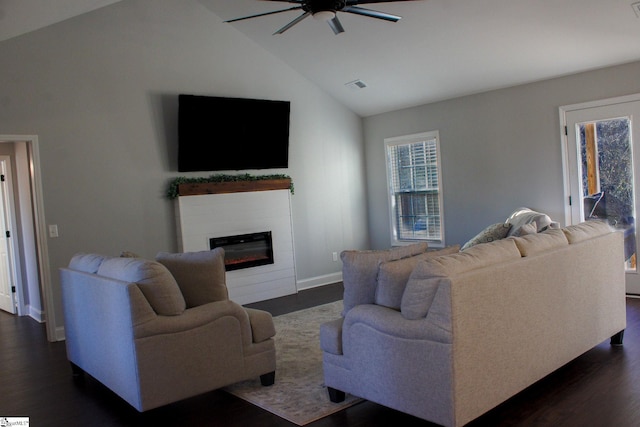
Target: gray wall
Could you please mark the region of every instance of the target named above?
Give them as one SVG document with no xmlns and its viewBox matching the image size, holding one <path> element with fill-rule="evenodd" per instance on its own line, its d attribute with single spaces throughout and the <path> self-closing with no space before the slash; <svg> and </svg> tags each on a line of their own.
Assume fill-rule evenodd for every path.
<svg viewBox="0 0 640 427">
<path fill-rule="evenodd" d="M 364 119 L 368 191 L 369 231 L 372 248 L 384 248 L 390 246 L 390 234 L 385 167 L 384 138 L 435 130 L 440 130 L 445 216 L 445 236 L 447 244 L 463 243 L 489 224 L 503 221 L 516 207 L 525 206 L 548 213 L 554 220 L 564 222 L 563 175 L 559 118 L 559 106 L 626 95 L 640 92 L 640 62 L 449 100 L 370 117 Z"/>
<path fill-rule="evenodd" d="M 176 138 L 177 94 L 184 93 L 291 100 L 290 168 L 261 173 L 288 173 L 296 183 L 292 204 L 297 276 L 302 285 L 314 285 L 340 272 L 341 264 L 332 260 L 332 253 L 348 247 L 367 247 L 364 161 L 361 119 L 325 94 L 298 73 L 254 44 L 195 0 L 128 0 L 26 35 L 0 43 L 0 82 L 0 135 L 38 135 L 43 182 L 44 206 L 47 224 L 58 224 L 60 237 L 48 241 L 55 312 L 51 318 L 60 328 L 62 321 L 58 268 L 66 265 L 73 254 L 82 250 L 117 255 L 125 249 L 152 258 L 157 252 L 178 250 L 173 205 L 164 195 L 169 179 L 179 175 L 176 165 L 177 143 Z"/>
</svg>

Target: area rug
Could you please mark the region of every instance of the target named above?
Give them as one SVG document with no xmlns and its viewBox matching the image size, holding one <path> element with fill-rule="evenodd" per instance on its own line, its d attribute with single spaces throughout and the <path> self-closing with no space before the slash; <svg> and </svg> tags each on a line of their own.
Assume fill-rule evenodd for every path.
<svg viewBox="0 0 640 427">
<path fill-rule="evenodd" d="M 342 300 L 331 303 L 279 316 L 274 317 L 276 332 L 275 342 L 276 350 L 276 377 L 274 386 L 263 387 L 258 379 L 241 382 L 225 388 L 226 391 L 255 405 L 300 426 L 305 425 L 356 404 L 363 400 L 347 394 L 344 402 L 332 403 L 329 399 L 326 387 L 323 382 L 322 353 L 319 344 L 319 332 L 320 324 L 338 318 L 343 307 Z"/>
</svg>

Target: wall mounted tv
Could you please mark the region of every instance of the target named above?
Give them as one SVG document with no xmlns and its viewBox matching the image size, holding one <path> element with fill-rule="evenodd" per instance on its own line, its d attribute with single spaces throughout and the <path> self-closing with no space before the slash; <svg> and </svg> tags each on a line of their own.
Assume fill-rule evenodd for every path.
<svg viewBox="0 0 640 427">
<path fill-rule="evenodd" d="M 182 172 L 195 171 L 222 171 L 258 169 L 288 168 L 288 160 L 290 101 L 282 101 L 190 95 L 182 94 L 179 98 L 178 123 L 178 170 Z"/>
</svg>

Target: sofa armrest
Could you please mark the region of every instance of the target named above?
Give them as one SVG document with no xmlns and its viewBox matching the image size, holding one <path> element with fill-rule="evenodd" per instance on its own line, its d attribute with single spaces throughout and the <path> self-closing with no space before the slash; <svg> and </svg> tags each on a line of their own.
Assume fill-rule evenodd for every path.
<svg viewBox="0 0 640 427">
<path fill-rule="evenodd" d="M 359 305 L 350 310 L 345 317 L 343 328 L 343 334 L 348 334 L 350 328 L 357 324 L 363 324 L 367 326 L 380 334 L 393 336 L 395 338 L 415 340 L 426 340 L 439 342 L 450 343 L 449 339 L 443 339 L 443 336 L 439 328 L 435 328 L 430 319 L 426 318 L 411 320 L 404 318 L 400 312 L 386 307 L 375 305 Z"/>
<path fill-rule="evenodd" d="M 251 327 L 252 335 L 252 343 L 259 343 L 269 339 L 275 336 L 276 332 L 272 316 L 269 312 L 261 310 L 249 308 L 244 308 L 248 315 Z"/>
<path fill-rule="evenodd" d="M 136 340 L 137 339 L 158 335 L 177 333 L 197 328 L 227 316 L 236 318 L 239 322 L 242 335 L 242 344 L 245 346 L 251 344 L 251 335 L 248 315 L 242 307 L 233 301 L 226 300 L 220 301 L 212 302 L 185 310 L 181 315 L 171 316 L 164 316 L 158 315 L 151 319 L 141 324 L 136 325 L 134 332 Z"/>
<path fill-rule="evenodd" d="M 320 329 L 320 345 L 322 350 L 329 353 L 339 355 L 343 355 L 342 344 L 342 333 L 344 318 L 340 316 L 340 318 L 321 324 Z"/>
</svg>

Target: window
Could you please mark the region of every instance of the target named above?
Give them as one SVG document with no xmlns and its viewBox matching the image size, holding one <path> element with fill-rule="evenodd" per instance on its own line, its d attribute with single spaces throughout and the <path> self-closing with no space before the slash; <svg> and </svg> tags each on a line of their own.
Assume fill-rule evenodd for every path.
<svg viewBox="0 0 640 427">
<path fill-rule="evenodd" d="M 444 233 L 442 203 L 442 190 L 439 149 L 439 135 L 437 131 L 385 139 L 387 158 L 387 170 L 391 224 L 392 244 L 396 245 L 418 241 L 428 241 L 431 246 L 444 246 Z"/>
</svg>

